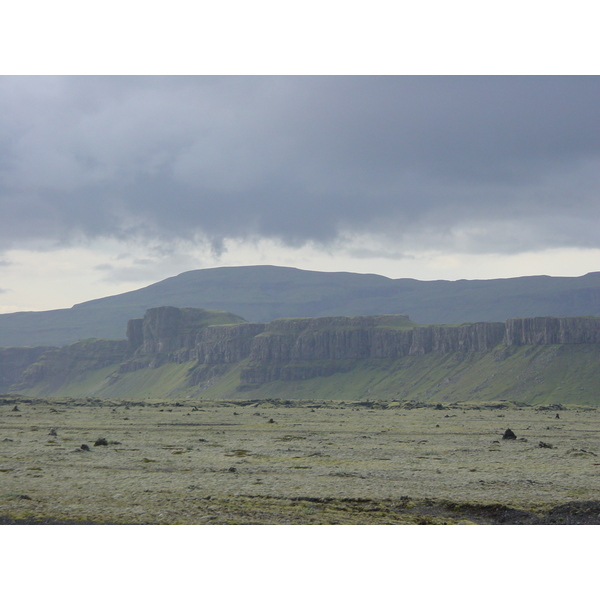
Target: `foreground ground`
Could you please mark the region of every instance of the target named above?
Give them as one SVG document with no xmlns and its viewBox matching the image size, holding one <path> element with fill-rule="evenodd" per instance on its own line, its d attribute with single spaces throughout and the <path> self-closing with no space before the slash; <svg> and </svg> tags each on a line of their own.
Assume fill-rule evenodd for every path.
<svg viewBox="0 0 600 600">
<path fill-rule="evenodd" d="M 526 407 L 462 407 L 414 408 L 314 401 L 290 402 L 259 400 L 248 402 L 147 401 L 133 403 L 95 400 L 35 401 L 5 399 L 0 406 L 0 523 L 285 524 L 600 523 L 600 413 L 594 409 L 542 410 Z M 502 440 L 506 428 L 514 430 L 517 440 Z"/>
</svg>

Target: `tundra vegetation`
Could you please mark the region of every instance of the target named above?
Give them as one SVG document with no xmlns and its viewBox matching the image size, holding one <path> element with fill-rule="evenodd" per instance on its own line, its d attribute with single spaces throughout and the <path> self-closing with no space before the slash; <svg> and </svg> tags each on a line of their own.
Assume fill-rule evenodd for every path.
<svg viewBox="0 0 600 600">
<path fill-rule="evenodd" d="M 600 486 L 600 417 L 596 408 L 554 405 L 531 407 L 508 403 L 486 404 L 461 403 L 421 405 L 382 401 L 284 400 L 276 399 L 230 400 L 169 400 L 37 399 L 6 395 L 0 401 L 0 522 L 7 523 L 224 524 L 336 524 L 597 523 Z M 508 428 L 517 439 L 503 439 Z"/>
</svg>

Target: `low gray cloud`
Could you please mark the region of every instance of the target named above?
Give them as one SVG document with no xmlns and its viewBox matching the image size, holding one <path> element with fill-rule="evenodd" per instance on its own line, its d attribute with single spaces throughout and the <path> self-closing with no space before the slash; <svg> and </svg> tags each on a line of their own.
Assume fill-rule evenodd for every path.
<svg viewBox="0 0 600 600">
<path fill-rule="evenodd" d="M 408 251 L 413 247 L 508 253 L 551 247 L 600 247 L 600 102 L 600 77 L 0 77 L 0 249 L 24 247 L 39 239 L 75 244 L 83 236 L 140 239 L 167 244 L 181 240 L 206 239 L 218 256 L 226 238 L 273 238 L 295 247 L 311 241 L 326 245 L 355 234 L 384 235 L 398 246 L 389 253 Z"/>
</svg>

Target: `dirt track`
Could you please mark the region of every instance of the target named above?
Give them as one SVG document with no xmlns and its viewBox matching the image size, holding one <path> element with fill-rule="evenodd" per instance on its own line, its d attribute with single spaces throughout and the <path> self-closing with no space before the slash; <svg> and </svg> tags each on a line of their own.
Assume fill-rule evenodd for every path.
<svg viewBox="0 0 600 600">
<path fill-rule="evenodd" d="M 5 402 L 0 409 L 0 522 L 50 523 L 54 522 L 202 524 L 237 523 L 524 523 L 598 523 L 600 493 L 600 416 L 596 410 L 466 409 L 458 407 L 408 409 L 397 407 L 384 409 L 340 403 L 303 402 L 294 405 L 261 401 L 252 404 L 214 403 L 194 406 L 191 401 L 133 404 L 81 400 L 74 402 Z M 511 427 L 518 439 L 502 440 L 502 433 Z M 93 445 L 103 437 L 107 445 Z"/>
</svg>

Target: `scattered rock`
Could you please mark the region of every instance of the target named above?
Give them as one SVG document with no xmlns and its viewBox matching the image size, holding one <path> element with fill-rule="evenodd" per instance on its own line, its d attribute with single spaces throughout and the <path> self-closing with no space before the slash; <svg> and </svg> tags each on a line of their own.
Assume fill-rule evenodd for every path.
<svg viewBox="0 0 600 600">
<path fill-rule="evenodd" d="M 560 411 L 567 410 L 560 404 L 551 404 L 553 405 L 544 406 L 540 406 L 535 409 L 535 410 L 542 411 L 554 411 L 558 410 Z"/>
<path fill-rule="evenodd" d="M 29 496 L 25 494 L 21 494 L 19 497 L 19 499 L 27 500 L 31 500 L 33 499 Z"/>
<path fill-rule="evenodd" d="M 502 437 L 502 439 L 507 440 L 515 440 L 518 438 L 517 437 L 513 431 L 509 428 L 504 433 Z"/>
<path fill-rule="evenodd" d="M 230 467 L 229 470 L 229 472 L 235 473 L 238 470 L 234 467 Z"/>
<path fill-rule="evenodd" d="M 80 447 L 81 450 L 84 451 L 90 451 L 90 447 L 86 444 L 82 444 Z"/>
<path fill-rule="evenodd" d="M 546 443 L 542 441 L 540 441 L 538 445 L 538 447 L 543 448 L 553 449 L 554 448 L 552 444 Z"/>
<path fill-rule="evenodd" d="M 94 446 L 108 446 L 108 442 L 107 442 L 106 438 L 99 438 L 95 441 Z"/>
</svg>

